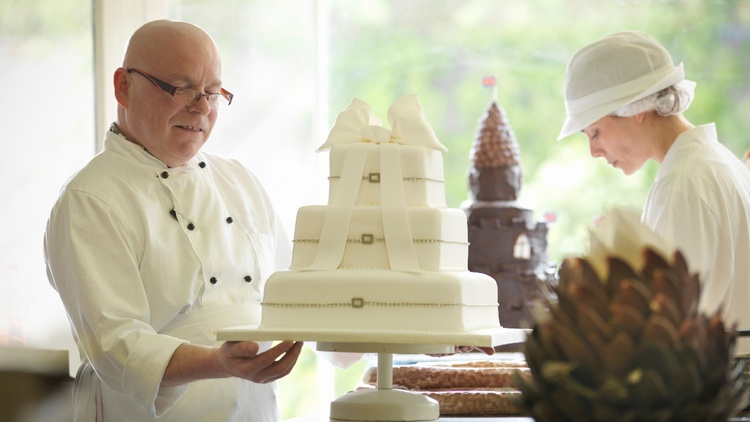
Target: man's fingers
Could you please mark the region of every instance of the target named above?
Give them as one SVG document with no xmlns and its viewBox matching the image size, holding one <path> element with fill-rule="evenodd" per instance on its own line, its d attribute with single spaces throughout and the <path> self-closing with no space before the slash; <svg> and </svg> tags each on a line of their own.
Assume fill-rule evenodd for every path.
<svg viewBox="0 0 750 422">
<path fill-rule="evenodd" d="M 270 382 L 289 374 L 293 368 L 301 352 L 303 342 L 284 341 L 259 354 L 259 345 L 254 342 L 244 341 L 242 342 L 227 342 L 222 345 L 225 366 L 230 374 L 248 380 L 259 383 Z"/>
<path fill-rule="evenodd" d="M 459 353 L 459 354 L 472 352 L 474 350 L 478 350 L 488 355 L 492 355 L 496 352 L 493 347 L 469 346 L 463 346 L 455 345 L 453 353 L 437 354 L 427 354 L 428 356 L 435 357 L 441 357 L 450 356 L 454 354 Z"/>
<path fill-rule="evenodd" d="M 287 353 L 299 342 L 288 341 L 284 341 L 257 355 L 258 359 L 266 363 L 267 366 L 272 364 L 280 358 L 286 357 L 286 353 Z"/>
<path fill-rule="evenodd" d="M 477 347 L 475 348 L 481 351 L 487 355 L 494 355 L 495 353 L 495 349 L 492 347 Z"/>
<path fill-rule="evenodd" d="M 258 357 L 262 357 L 265 359 L 269 359 L 268 366 L 282 367 L 289 366 L 290 371 L 294 365 L 300 354 L 302 348 L 303 342 L 297 342 L 285 341 L 260 354 Z"/>
<path fill-rule="evenodd" d="M 273 348 L 261 354 L 258 358 L 274 357 L 266 367 L 259 371 L 256 376 L 257 382 L 265 383 L 274 381 L 287 375 L 291 372 L 301 352 L 303 342 L 283 342 Z M 274 352 L 269 354 L 272 350 Z"/>
</svg>

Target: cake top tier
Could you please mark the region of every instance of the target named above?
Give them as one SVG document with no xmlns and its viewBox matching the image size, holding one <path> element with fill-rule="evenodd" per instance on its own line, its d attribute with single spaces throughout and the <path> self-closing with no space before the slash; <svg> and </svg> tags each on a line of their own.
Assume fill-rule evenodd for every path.
<svg viewBox="0 0 750 422">
<path fill-rule="evenodd" d="M 518 165 L 520 160 L 520 149 L 512 129 L 502 108 L 493 100 L 489 105 L 484 115 L 480 121 L 479 127 L 471 151 L 471 159 L 474 167 L 504 167 Z"/>
<path fill-rule="evenodd" d="M 350 144 L 359 142 L 384 144 L 391 143 L 421 146 L 443 152 L 448 151 L 439 141 L 432 128 L 425 120 L 423 110 L 418 98 L 417 94 L 408 94 L 396 100 L 388 109 L 387 115 L 391 130 L 382 126 L 382 120 L 373 114 L 371 107 L 361 99 L 354 98 L 348 106 L 339 114 L 333 127 L 326 141 L 317 151 L 324 151 L 337 144 Z"/>
</svg>

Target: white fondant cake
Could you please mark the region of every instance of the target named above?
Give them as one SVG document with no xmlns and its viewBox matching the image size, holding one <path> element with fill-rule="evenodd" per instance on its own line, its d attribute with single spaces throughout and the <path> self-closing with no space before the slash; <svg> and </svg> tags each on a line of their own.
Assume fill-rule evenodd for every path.
<svg viewBox="0 0 750 422">
<path fill-rule="evenodd" d="M 466 216 L 462 210 L 445 208 L 408 208 L 405 212 L 420 271 L 457 271 L 466 270 L 468 258 Z M 347 234 L 345 239 L 346 245 L 338 269 L 377 269 L 390 270 L 381 207 L 371 206 L 367 207 L 355 206 L 352 212 Z M 326 216 L 329 209 L 324 206 L 306 206 L 298 211 L 295 234 L 293 259 L 291 269 L 306 269 L 312 265 L 319 251 L 319 241 Z"/>
<path fill-rule="evenodd" d="M 497 316 L 497 288 L 494 279 L 484 274 L 469 272 L 467 268 L 468 252 L 466 215 L 462 210 L 446 207 L 441 153 L 445 150 L 426 121 L 416 95 L 406 95 L 395 102 L 387 111 L 392 130 L 384 129 L 367 104 L 357 98 L 340 114 L 326 142 L 318 151 L 330 149 L 329 197 L 327 206 L 307 206 L 300 208 L 296 221 L 292 265 L 289 270 L 274 273 L 266 283 L 260 329 L 307 329 L 340 331 L 353 330 L 460 333 L 500 327 Z"/>
</svg>

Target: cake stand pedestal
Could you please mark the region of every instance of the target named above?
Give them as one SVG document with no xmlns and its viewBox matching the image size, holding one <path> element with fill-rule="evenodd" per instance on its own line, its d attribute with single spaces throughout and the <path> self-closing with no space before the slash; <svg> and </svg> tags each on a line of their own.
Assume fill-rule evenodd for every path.
<svg viewBox="0 0 750 422">
<path fill-rule="evenodd" d="M 393 354 L 454 354 L 456 345 L 469 346 L 491 347 L 523 342 L 529 330 L 500 328 L 461 333 L 427 333 L 306 330 L 263 330 L 255 326 L 243 326 L 219 330 L 215 333 L 218 341 L 265 341 L 272 340 L 317 341 L 317 350 L 335 352 L 378 353 L 377 389 L 355 391 L 346 394 L 334 400 L 331 404 L 330 422 L 353 421 L 369 421 L 430 422 L 439 420 L 439 405 L 437 401 L 414 392 L 393 389 Z"/>
<path fill-rule="evenodd" d="M 377 352 L 378 357 L 377 366 L 377 388 L 350 392 L 338 398 L 331 403 L 330 410 L 330 421 L 407 421 L 411 422 L 438 421 L 440 414 L 438 402 L 431 398 L 404 390 L 393 389 L 393 353 L 408 354 L 447 354 L 454 353 L 454 345 L 425 345 L 403 344 L 365 343 L 343 343 L 321 342 L 317 344 L 317 349 L 322 351 L 357 352 L 368 353 Z"/>
</svg>

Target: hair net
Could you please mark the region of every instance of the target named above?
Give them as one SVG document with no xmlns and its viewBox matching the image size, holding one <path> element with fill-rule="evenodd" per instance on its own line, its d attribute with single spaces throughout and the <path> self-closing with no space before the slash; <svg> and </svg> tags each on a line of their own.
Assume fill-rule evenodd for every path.
<svg viewBox="0 0 750 422">
<path fill-rule="evenodd" d="M 654 111 L 663 116 L 681 113 L 687 109 L 692 101 L 695 83 L 688 80 L 682 80 L 676 84 L 663 90 L 631 103 L 616 110 L 610 114 L 621 117 L 626 117 L 633 116 L 639 113 L 649 111 Z"/>
</svg>

